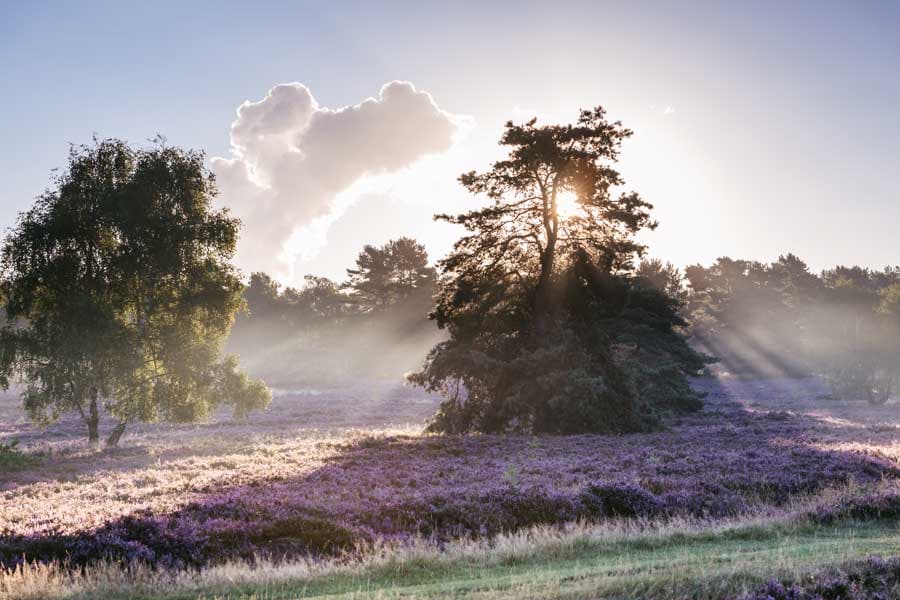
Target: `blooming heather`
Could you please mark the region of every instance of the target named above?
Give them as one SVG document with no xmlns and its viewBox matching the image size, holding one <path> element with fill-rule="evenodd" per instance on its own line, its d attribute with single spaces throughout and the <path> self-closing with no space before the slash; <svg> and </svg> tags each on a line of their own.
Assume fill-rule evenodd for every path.
<svg viewBox="0 0 900 600">
<path fill-rule="evenodd" d="M 739 514 L 753 507 L 782 505 L 795 497 L 834 485 L 875 482 L 898 475 L 894 426 L 872 423 L 880 415 L 821 415 L 804 403 L 811 390 L 786 381 L 768 388 L 767 405 L 753 405 L 760 396 L 755 383 L 699 382 L 711 391 L 704 412 L 671 421 L 667 431 L 620 436 L 427 436 L 410 429 L 288 431 L 228 440 L 227 425 L 213 429 L 193 446 L 174 449 L 157 440 L 143 451 L 159 455 L 158 461 L 131 461 L 125 449 L 105 470 L 81 473 L 68 482 L 48 477 L 41 481 L 9 484 L 0 497 L 0 560 L 7 564 L 26 559 L 85 562 L 101 558 L 139 560 L 166 567 L 198 566 L 230 558 L 330 553 L 352 548 L 356 542 L 381 538 L 401 541 L 413 536 L 453 537 L 486 535 L 536 524 L 624 517 L 658 517 L 687 514 L 714 518 Z"/>
</svg>

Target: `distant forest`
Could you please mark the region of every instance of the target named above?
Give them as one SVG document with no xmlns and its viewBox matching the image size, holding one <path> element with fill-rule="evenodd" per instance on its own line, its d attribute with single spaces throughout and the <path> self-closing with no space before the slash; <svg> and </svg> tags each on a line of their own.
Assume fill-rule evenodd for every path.
<svg viewBox="0 0 900 600">
<path fill-rule="evenodd" d="M 697 264 L 681 269 L 657 259 L 640 261 L 633 277 L 677 299 L 685 322 L 682 329 L 694 347 L 718 359 L 714 369 L 738 376 L 802 376 L 819 373 L 828 379 L 837 398 L 856 397 L 883 404 L 895 390 L 900 370 L 900 266 L 876 270 L 854 266 L 837 266 L 816 274 L 794 254 L 786 254 L 771 263 L 722 257 L 708 267 Z M 253 273 L 244 294 L 249 311 L 239 315 L 228 344 L 231 350 L 242 354 L 250 370 L 275 382 L 291 383 L 339 379 L 349 373 L 395 377 L 418 367 L 428 349 L 444 336 L 428 318 L 436 288 L 435 272 L 421 243 L 403 237 L 379 247 L 365 246 L 343 283 L 309 275 L 301 288 L 281 288 L 265 273 Z"/>
<path fill-rule="evenodd" d="M 829 379 L 835 398 L 864 398 L 875 404 L 885 403 L 895 388 L 900 370 L 900 267 L 895 266 L 877 270 L 855 266 L 836 266 L 818 274 L 812 273 L 805 262 L 793 254 L 788 254 L 771 263 L 722 257 L 708 267 L 693 264 L 682 271 L 659 260 L 642 262 L 637 274 L 679 299 L 692 344 L 718 359 L 718 368 L 735 375 L 754 376 L 797 376 L 820 374 Z"/>
<path fill-rule="evenodd" d="M 237 316 L 227 348 L 240 355 L 248 369 L 276 386 L 303 383 L 330 382 L 347 378 L 348 374 L 372 377 L 400 377 L 419 366 L 426 353 L 443 335 L 428 318 L 435 292 L 436 276 L 424 247 L 413 239 L 400 237 L 379 247 L 367 245 L 362 249 L 353 267 L 347 269 L 347 279 L 339 283 L 324 277 L 306 275 L 302 288 L 281 287 L 266 273 L 253 273 L 244 292 L 247 310 Z"/>
</svg>

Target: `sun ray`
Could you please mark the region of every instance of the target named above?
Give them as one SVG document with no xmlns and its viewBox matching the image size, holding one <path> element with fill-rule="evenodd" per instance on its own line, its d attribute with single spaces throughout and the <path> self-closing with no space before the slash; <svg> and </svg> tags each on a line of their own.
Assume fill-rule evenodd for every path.
<svg viewBox="0 0 900 600">
<path fill-rule="evenodd" d="M 556 201 L 557 207 L 557 212 L 560 218 L 565 219 L 571 218 L 577 214 L 580 208 L 577 199 L 577 195 L 572 191 L 563 191 L 557 195 Z"/>
</svg>

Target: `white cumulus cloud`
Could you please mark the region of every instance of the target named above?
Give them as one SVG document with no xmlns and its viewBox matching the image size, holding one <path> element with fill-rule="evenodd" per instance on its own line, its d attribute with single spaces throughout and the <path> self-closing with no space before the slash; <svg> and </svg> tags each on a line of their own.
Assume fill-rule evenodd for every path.
<svg viewBox="0 0 900 600">
<path fill-rule="evenodd" d="M 377 98 L 369 98 L 355 105 L 336 109 L 319 106 L 309 89 L 300 83 L 279 84 L 271 88 L 262 100 L 242 103 L 231 127 L 231 156 L 210 159 L 219 184 L 221 200 L 243 223 L 237 263 L 246 271 L 259 270 L 290 272 L 297 258 L 315 251 L 324 244 L 327 229 L 351 200 L 347 198 L 368 177 L 390 175 L 411 166 L 424 156 L 443 153 L 449 149 L 461 119 L 442 110 L 428 93 L 416 89 L 410 82 L 392 81 L 382 87 Z"/>
</svg>

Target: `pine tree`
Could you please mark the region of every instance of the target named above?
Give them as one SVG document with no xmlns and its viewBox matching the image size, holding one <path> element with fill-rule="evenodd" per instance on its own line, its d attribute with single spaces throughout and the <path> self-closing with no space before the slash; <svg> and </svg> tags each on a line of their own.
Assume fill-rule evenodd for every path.
<svg viewBox="0 0 900 600">
<path fill-rule="evenodd" d="M 447 397 L 430 428 L 439 431 L 503 431 L 511 429 L 541 432 L 620 431 L 641 429 L 653 420 L 654 407 L 642 402 L 630 352 L 620 352 L 617 327 L 630 309 L 633 283 L 629 275 L 645 247 L 634 238 L 641 229 L 656 227 L 649 214 L 652 207 L 633 192 L 617 192 L 623 181 L 615 166 L 622 141 L 632 134 L 618 122 L 608 123 L 603 108 L 582 111 L 575 124 L 538 126 L 535 119 L 519 126 L 508 122 L 500 143 L 510 148 L 509 156 L 484 173 L 465 173 L 459 180 L 471 193 L 488 197 L 489 206 L 456 216 L 440 215 L 436 218 L 462 226 L 469 232 L 456 243 L 452 252 L 438 264 L 441 276 L 433 317 L 451 336 L 431 351 L 422 370 L 409 379 Z M 703 363 L 674 331 L 671 317 L 656 324 L 663 336 L 671 336 L 692 359 L 684 362 L 674 355 L 671 376 L 681 380 Z"/>
</svg>

